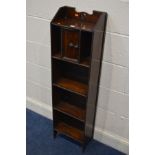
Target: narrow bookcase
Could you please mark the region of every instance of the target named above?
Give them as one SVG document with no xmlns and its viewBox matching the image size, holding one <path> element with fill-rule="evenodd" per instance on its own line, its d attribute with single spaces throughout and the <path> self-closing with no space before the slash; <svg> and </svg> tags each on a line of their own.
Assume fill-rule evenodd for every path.
<svg viewBox="0 0 155 155">
<path fill-rule="evenodd" d="M 53 115 L 53 133 L 54 137 L 58 134 L 62 134 L 81 144 L 83 150 L 88 142 L 93 138 L 94 126 L 96 110 L 96 106 L 98 94 L 98 89 L 100 73 L 101 64 L 102 60 L 103 48 L 105 37 L 106 24 L 107 20 L 107 13 L 103 12 L 95 11 L 91 14 L 84 12 L 77 12 L 74 8 L 65 6 L 60 8 L 56 14 L 51 22 L 50 26 L 51 34 L 51 56 L 52 78 L 52 93 Z"/>
</svg>

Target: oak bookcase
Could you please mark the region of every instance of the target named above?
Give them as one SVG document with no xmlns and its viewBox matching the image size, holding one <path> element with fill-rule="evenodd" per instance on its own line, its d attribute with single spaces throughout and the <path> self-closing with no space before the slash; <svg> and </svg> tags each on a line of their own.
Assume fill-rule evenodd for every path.
<svg viewBox="0 0 155 155">
<path fill-rule="evenodd" d="M 105 36 L 107 17 L 107 13 L 103 12 L 95 11 L 91 14 L 84 12 L 77 12 L 75 8 L 65 6 L 60 8 L 54 17 L 50 24 L 51 36 L 51 50 L 52 84 L 52 92 L 53 114 L 53 131 L 54 137 L 58 134 L 62 134 L 81 144 L 83 150 L 88 142 L 93 138 L 94 127 L 98 89 L 100 73 Z"/>
</svg>

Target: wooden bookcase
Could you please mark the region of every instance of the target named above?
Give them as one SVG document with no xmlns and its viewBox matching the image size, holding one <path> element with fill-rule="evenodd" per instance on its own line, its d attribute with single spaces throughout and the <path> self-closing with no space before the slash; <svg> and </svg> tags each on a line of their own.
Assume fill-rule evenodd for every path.
<svg viewBox="0 0 155 155">
<path fill-rule="evenodd" d="M 65 6 L 60 8 L 51 22 L 50 26 L 51 34 L 51 46 L 52 86 L 53 115 L 53 124 L 54 138 L 58 134 L 62 134 L 80 143 L 84 149 L 86 145 L 93 137 L 95 116 L 98 91 L 98 86 L 99 82 L 100 72 L 105 34 L 107 17 L 107 13 L 103 12 L 93 11 L 92 15 L 84 12 L 77 12 L 74 8 Z"/>
</svg>

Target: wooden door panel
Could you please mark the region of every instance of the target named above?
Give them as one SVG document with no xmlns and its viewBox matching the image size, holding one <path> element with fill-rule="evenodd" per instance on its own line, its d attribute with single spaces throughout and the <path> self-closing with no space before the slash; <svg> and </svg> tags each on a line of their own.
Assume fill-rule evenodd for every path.
<svg viewBox="0 0 155 155">
<path fill-rule="evenodd" d="M 62 54 L 64 58 L 73 60 L 74 61 L 78 61 L 79 59 L 79 43 L 80 35 L 79 31 L 74 30 L 64 29 L 62 32 Z"/>
</svg>

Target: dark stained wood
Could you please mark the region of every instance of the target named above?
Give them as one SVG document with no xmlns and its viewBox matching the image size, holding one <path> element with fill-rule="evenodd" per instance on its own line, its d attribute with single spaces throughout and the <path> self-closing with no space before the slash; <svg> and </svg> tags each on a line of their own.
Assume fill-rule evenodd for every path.
<svg viewBox="0 0 155 155">
<path fill-rule="evenodd" d="M 89 32 L 83 31 L 81 31 L 81 35 L 80 46 L 80 52 L 81 50 L 80 55 L 80 61 L 81 63 L 85 63 L 86 62 L 90 67 L 91 54 L 92 42 L 93 34 Z"/>
<path fill-rule="evenodd" d="M 100 19 L 101 27 L 101 29 L 104 24 L 104 29 L 99 31 L 98 32 L 99 26 L 98 24 L 97 26 L 97 30 L 94 31 L 94 35 L 92 45 L 92 55 L 91 66 L 89 83 L 88 98 L 87 102 L 86 115 L 86 116 L 85 135 L 90 138 L 92 138 L 94 133 L 95 116 L 96 112 L 96 108 L 98 96 L 99 82 L 100 78 L 101 66 L 103 54 L 103 49 L 105 37 L 105 30 L 107 18 L 107 14 L 102 14 L 104 15 L 103 17 L 105 18 Z"/>
<path fill-rule="evenodd" d="M 67 19 L 59 19 L 55 21 L 55 24 L 60 25 L 71 28 L 80 29 L 84 30 L 89 31 L 91 32 L 94 27 L 94 23 L 82 21 L 78 21 L 75 19 L 69 18 Z"/>
<path fill-rule="evenodd" d="M 85 58 L 81 60 L 80 64 L 87 67 L 90 67 L 90 57 L 85 57 Z"/>
<path fill-rule="evenodd" d="M 57 80 L 55 84 L 54 82 L 55 85 L 61 87 L 65 89 L 67 89 L 80 94 L 84 96 L 86 96 L 88 92 L 88 86 L 86 84 L 76 81 L 69 79 L 63 78 L 61 78 Z"/>
<path fill-rule="evenodd" d="M 82 67 L 86 67 L 89 68 L 90 66 L 90 57 L 87 57 L 80 61 L 82 62 L 78 63 L 77 63 L 69 59 L 65 59 L 61 58 L 61 57 L 60 53 L 58 53 L 54 55 L 53 54 L 52 58 L 60 60 L 69 62 L 74 64 L 79 65 Z"/>
<path fill-rule="evenodd" d="M 66 102 L 61 102 L 57 104 L 56 104 L 54 108 L 55 109 L 61 112 L 63 112 L 63 113 L 73 117 L 81 121 L 84 121 L 85 119 L 85 109 L 82 108 L 70 103 Z"/>
<path fill-rule="evenodd" d="M 79 46 L 80 32 L 78 31 L 67 29 L 63 29 L 62 32 L 62 55 L 64 59 L 71 59 L 75 61 L 79 61 Z"/>
<path fill-rule="evenodd" d="M 65 58 L 65 61 L 63 61 L 60 59 L 53 59 L 52 62 L 52 69 L 54 73 L 53 76 L 53 83 L 54 83 L 58 80 L 63 77 L 64 78 L 71 79 L 75 81 L 77 81 L 81 83 L 83 83 L 87 85 L 88 85 L 89 75 L 89 68 L 85 67 L 81 67 L 83 66 L 79 64 L 78 65 L 73 61 L 71 62 L 74 62 L 75 63 L 70 63 L 71 61 L 67 61 Z"/>
<path fill-rule="evenodd" d="M 52 64 L 51 62 L 52 70 L 52 91 L 53 113 L 53 124 L 54 132 L 53 134 L 55 138 L 57 133 L 63 134 L 82 144 L 82 148 L 84 149 L 87 143 L 93 138 L 95 118 L 96 112 L 96 107 L 98 95 L 98 90 L 100 74 L 103 51 L 103 47 L 105 38 L 106 25 L 107 19 L 107 13 L 105 12 L 93 11 L 91 15 L 85 12 L 77 12 L 75 8 L 65 6 L 60 8 L 51 22 L 51 56 Z"/>
<path fill-rule="evenodd" d="M 61 28 L 53 25 L 51 25 L 51 36 L 52 34 L 51 41 L 51 45 L 52 53 L 50 54 L 55 55 L 59 55 L 61 58 L 62 53 L 61 52 Z"/>
<path fill-rule="evenodd" d="M 78 142 L 83 143 L 85 139 L 84 132 L 81 130 L 74 127 L 63 122 L 60 122 L 56 124 L 55 130 L 59 133 L 64 134 L 70 137 L 71 138 L 73 138 L 75 140 L 80 141 Z"/>
<path fill-rule="evenodd" d="M 53 20 L 53 24 L 65 27 L 71 27 L 75 29 L 84 30 L 92 32 L 94 27 L 95 27 L 97 22 L 102 14 L 102 12 L 95 11 L 94 10 L 92 14 L 89 14 L 85 12 L 78 12 L 74 9 L 76 8 L 71 8 L 71 6 L 68 10 L 68 7 L 64 7 L 60 8 L 58 12 L 54 18 Z"/>
<path fill-rule="evenodd" d="M 66 115 L 66 113 L 64 113 L 55 109 L 56 108 L 53 108 L 54 112 L 53 110 L 54 114 L 54 117 L 56 122 L 54 123 L 54 127 L 58 124 L 56 123 L 63 122 L 71 126 L 73 126 L 73 127 L 78 129 L 84 131 L 84 127 L 85 123 L 69 115 Z"/>
<path fill-rule="evenodd" d="M 53 54 L 52 58 L 59 59 L 60 61 L 61 57 L 61 53 L 59 52 L 55 52 L 57 53 Z"/>
</svg>

